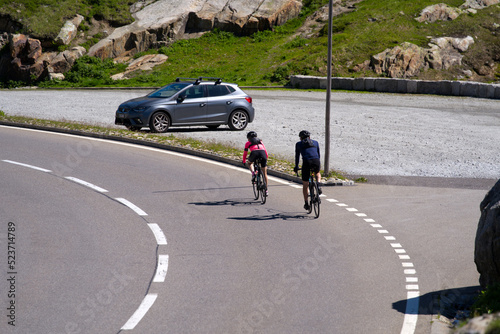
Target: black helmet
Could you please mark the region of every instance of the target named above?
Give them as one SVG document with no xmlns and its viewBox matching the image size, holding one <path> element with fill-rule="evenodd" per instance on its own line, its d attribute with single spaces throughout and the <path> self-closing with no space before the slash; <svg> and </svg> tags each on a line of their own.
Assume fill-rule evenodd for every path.
<svg viewBox="0 0 500 334">
<path fill-rule="evenodd" d="M 247 133 L 247 138 L 257 137 L 257 133 L 255 131 L 251 131 Z"/>
<path fill-rule="evenodd" d="M 299 133 L 299 137 L 302 139 L 310 137 L 310 132 L 306 131 L 308 130 L 303 130 Z"/>
</svg>

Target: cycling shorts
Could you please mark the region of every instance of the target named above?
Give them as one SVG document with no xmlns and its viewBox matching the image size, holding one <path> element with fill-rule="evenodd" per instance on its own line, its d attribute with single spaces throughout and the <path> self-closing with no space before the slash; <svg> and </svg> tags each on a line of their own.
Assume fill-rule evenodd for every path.
<svg viewBox="0 0 500 334">
<path fill-rule="evenodd" d="M 302 169 L 302 180 L 305 181 L 309 181 L 309 177 L 312 171 L 317 174 L 320 170 L 320 159 L 310 159 L 308 160 L 303 160 Z"/>
<path fill-rule="evenodd" d="M 253 163 L 257 160 L 260 159 L 261 163 L 260 164 L 261 167 L 266 167 L 267 165 L 267 158 L 266 154 L 264 150 L 255 150 L 251 152 L 247 160 L 252 163 Z"/>
</svg>

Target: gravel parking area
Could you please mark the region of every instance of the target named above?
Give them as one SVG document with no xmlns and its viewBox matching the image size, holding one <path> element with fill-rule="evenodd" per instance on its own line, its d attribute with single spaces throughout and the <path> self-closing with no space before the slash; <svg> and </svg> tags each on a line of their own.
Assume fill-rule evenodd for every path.
<svg viewBox="0 0 500 334">
<path fill-rule="evenodd" d="M 378 175 L 460 178 L 497 179 L 500 175 L 500 104 L 498 100 L 456 97 L 412 95 L 333 92 L 331 103 L 331 139 L 330 168 L 355 176 Z M 256 113 L 255 121 L 243 132 L 231 132 L 226 126 L 213 131 L 203 127 L 181 128 L 170 128 L 174 135 L 221 142 L 244 148 L 246 130 L 255 130 L 263 140 L 270 153 L 292 160 L 299 130 L 308 129 L 314 138 L 323 144 L 325 137 L 325 105 L 326 93 L 275 89 L 262 90 L 242 88 L 252 97 Z M 10 115 L 19 115 L 58 120 L 62 119 L 114 127 L 114 112 L 119 103 L 131 98 L 145 95 L 149 90 L 1 90 L 0 95 L 0 110 Z"/>
</svg>

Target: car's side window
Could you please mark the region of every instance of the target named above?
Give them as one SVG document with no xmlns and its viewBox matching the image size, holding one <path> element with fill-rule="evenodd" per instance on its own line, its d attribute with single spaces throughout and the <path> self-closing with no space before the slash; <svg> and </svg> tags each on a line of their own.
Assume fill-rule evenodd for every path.
<svg viewBox="0 0 500 334">
<path fill-rule="evenodd" d="M 186 99 L 203 98 L 204 96 L 203 86 L 199 85 L 195 86 L 193 86 L 188 89 L 185 93 Z"/>
<path fill-rule="evenodd" d="M 222 96 L 230 94 L 230 91 L 229 91 L 227 86 L 225 85 L 209 85 L 208 87 L 207 85 L 208 91 L 208 96 L 211 97 Z"/>
</svg>

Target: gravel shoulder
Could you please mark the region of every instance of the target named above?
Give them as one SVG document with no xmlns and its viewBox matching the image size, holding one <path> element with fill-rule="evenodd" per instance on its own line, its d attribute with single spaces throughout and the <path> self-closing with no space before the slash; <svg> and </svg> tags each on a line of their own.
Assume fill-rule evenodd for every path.
<svg viewBox="0 0 500 334">
<path fill-rule="evenodd" d="M 386 176 L 466 179 L 498 179 L 500 172 L 500 157 L 498 144 L 500 140 L 500 103 L 496 100 L 439 96 L 332 92 L 331 115 L 330 168 L 354 177 L 369 176 L 381 180 Z M 242 132 L 234 132 L 225 127 L 212 131 L 203 127 L 181 128 L 170 128 L 173 135 L 220 142 L 243 148 L 246 131 L 256 130 L 271 154 L 291 160 L 294 156 L 294 146 L 300 130 L 306 129 L 320 142 L 323 154 L 325 135 L 325 93 L 316 91 L 274 90 L 243 89 L 252 96 L 257 118 Z M 114 127 L 114 114 L 118 105 L 125 100 L 147 94 L 147 90 L 0 90 L 0 110 L 9 115 L 17 115 L 56 120 L 68 120 L 110 127 Z"/>
</svg>

